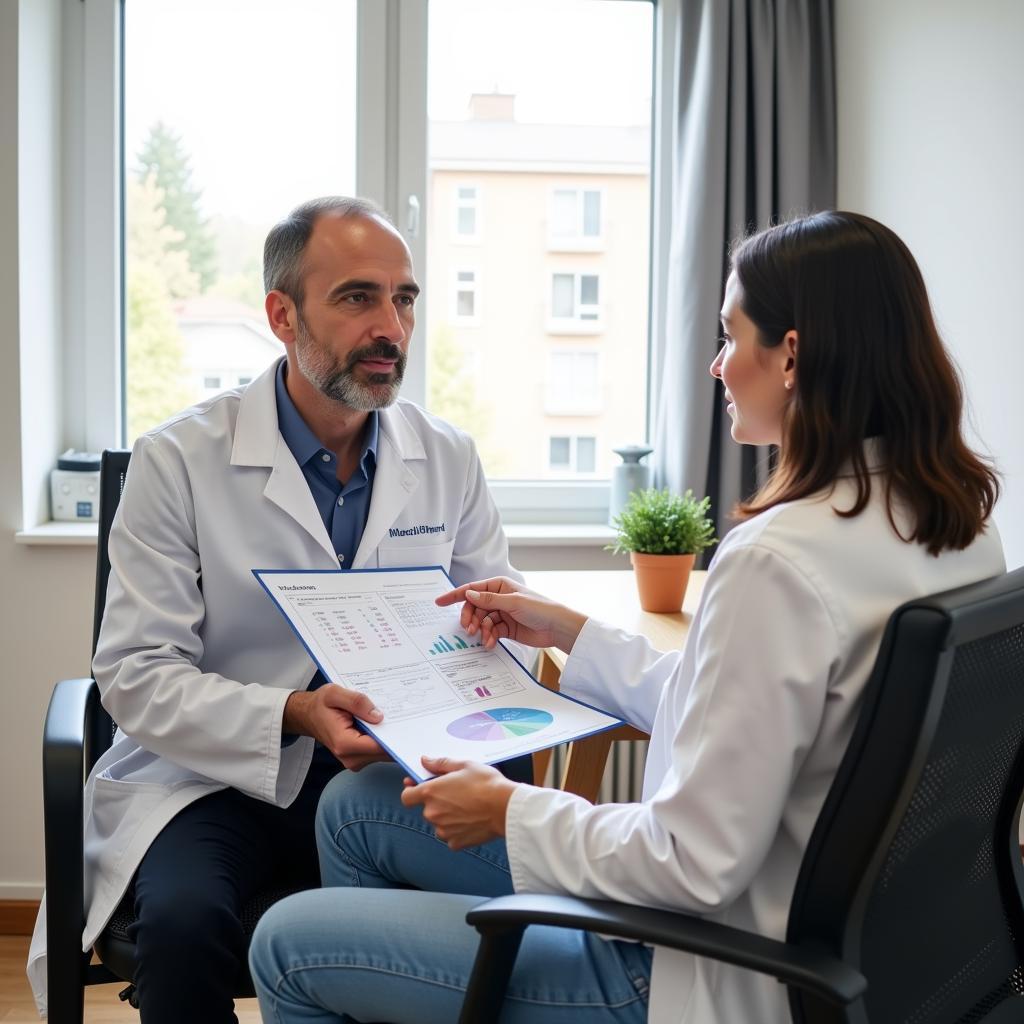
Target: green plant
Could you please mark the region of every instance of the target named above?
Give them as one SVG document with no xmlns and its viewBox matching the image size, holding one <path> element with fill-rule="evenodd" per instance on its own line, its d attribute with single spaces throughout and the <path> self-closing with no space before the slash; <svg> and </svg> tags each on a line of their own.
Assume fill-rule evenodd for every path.
<svg viewBox="0 0 1024 1024">
<path fill-rule="evenodd" d="M 613 523 L 618 535 L 614 543 L 607 547 L 617 553 L 634 552 L 648 554 L 696 554 L 715 543 L 714 524 L 708 513 L 711 500 L 707 497 L 697 500 L 689 489 L 681 496 L 664 489 L 652 488 L 632 493 L 623 512 L 614 518 Z"/>
</svg>

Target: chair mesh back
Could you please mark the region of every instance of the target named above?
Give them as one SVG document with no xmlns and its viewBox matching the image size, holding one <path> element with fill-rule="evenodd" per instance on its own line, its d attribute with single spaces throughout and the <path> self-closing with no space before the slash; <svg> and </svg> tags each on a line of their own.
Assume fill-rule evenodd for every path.
<svg viewBox="0 0 1024 1024">
<path fill-rule="evenodd" d="M 1011 996 L 1022 994 L 1019 860 L 1015 869 L 1012 860 L 1016 846 L 1017 782 L 1024 768 L 1024 625 L 962 645 L 953 654 L 946 699 L 916 788 L 887 850 L 865 908 L 860 963 L 870 983 L 866 999 L 869 1019 L 907 1024 L 970 1024 Z"/>
</svg>

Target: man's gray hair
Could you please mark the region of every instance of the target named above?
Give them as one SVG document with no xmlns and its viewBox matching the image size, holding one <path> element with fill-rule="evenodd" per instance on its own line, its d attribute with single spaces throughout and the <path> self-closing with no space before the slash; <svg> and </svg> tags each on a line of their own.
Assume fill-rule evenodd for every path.
<svg viewBox="0 0 1024 1024">
<path fill-rule="evenodd" d="M 289 296 L 301 308 L 304 298 L 304 280 L 302 270 L 303 255 L 316 221 L 321 215 L 330 214 L 342 217 L 359 216 L 369 218 L 378 218 L 390 224 L 390 217 L 375 203 L 368 199 L 337 196 L 327 196 L 307 201 L 297 207 L 271 229 L 267 236 L 264 247 L 263 277 L 266 291 L 278 290 Z"/>
</svg>

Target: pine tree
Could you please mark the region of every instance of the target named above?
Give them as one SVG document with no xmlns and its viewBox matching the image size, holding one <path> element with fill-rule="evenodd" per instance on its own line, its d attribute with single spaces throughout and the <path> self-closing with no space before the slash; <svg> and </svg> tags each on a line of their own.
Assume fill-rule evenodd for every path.
<svg viewBox="0 0 1024 1024">
<path fill-rule="evenodd" d="M 173 247 L 181 241 L 181 234 L 167 224 L 162 191 L 156 186 L 154 176 L 142 182 L 129 180 L 126 193 L 127 221 L 126 250 L 127 275 L 126 318 L 126 370 L 128 438 L 132 440 L 189 404 L 191 396 L 187 381 L 188 368 L 184 343 L 173 310 L 174 299 L 196 294 L 198 277 L 190 270 L 186 253 Z"/>
<path fill-rule="evenodd" d="M 192 185 L 189 157 L 180 137 L 160 120 L 153 124 L 138 156 L 137 178 L 141 181 L 153 176 L 157 185 L 164 195 L 163 205 L 166 213 L 166 223 L 182 236 L 174 247 L 186 253 L 191 271 L 198 276 L 200 288 L 204 292 L 217 277 L 217 259 L 215 243 L 206 221 L 201 216 L 199 206 L 201 192 Z"/>
</svg>

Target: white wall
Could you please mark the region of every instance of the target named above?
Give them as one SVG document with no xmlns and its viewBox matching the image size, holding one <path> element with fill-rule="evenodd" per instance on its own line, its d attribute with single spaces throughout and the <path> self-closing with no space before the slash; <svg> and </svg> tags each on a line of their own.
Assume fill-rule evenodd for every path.
<svg viewBox="0 0 1024 1024">
<path fill-rule="evenodd" d="M 59 386 L 61 318 L 60 287 L 60 0 L 24 0 L 20 3 L 0 3 L 0 157 L 0 301 L 5 328 L 0 337 L 0 571 L 5 596 L 0 607 L 0 651 L 4 652 L 0 681 L 0 808 L 0 900 L 37 897 L 43 872 L 40 761 L 42 721 L 54 679 L 88 673 L 93 549 L 28 548 L 15 544 L 14 534 L 43 498 L 37 462 L 51 462 L 64 427 L 54 397 Z M 23 492 L 21 481 L 25 465 L 33 482 Z"/>
<path fill-rule="evenodd" d="M 1010 568 L 1024 564 L 1024 318 L 1024 92 L 1024 3 L 1016 0 L 836 0 L 839 206 L 876 217 L 900 234 L 920 262 L 943 334 L 961 368 L 971 406 L 975 440 L 996 457 L 1006 485 L 996 513 Z"/>
</svg>

